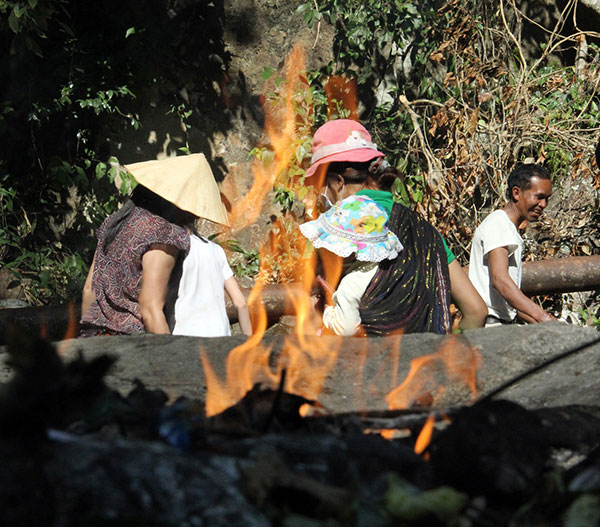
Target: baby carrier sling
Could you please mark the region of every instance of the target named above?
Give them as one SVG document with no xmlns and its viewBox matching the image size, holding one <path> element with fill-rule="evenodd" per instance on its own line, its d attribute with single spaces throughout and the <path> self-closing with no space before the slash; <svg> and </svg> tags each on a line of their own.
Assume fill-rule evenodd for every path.
<svg viewBox="0 0 600 527">
<path fill-rule="evenodd" d="M 388 223 L 389 229 L 396 234 L 405 247 L 396 259 L 380 262 L 378 270 L 364 294 L 359 307 L 362 327 L 367 335 L 381 336 L 390 334 L 431 332 L 442 334 L 449 333 L 451 326 L 449 309 L 450 299 L 450 284 L 447 257 L 441 236 L 435 228 L 416 213 L 400 204 L 395 202 Z"/>
</svg>

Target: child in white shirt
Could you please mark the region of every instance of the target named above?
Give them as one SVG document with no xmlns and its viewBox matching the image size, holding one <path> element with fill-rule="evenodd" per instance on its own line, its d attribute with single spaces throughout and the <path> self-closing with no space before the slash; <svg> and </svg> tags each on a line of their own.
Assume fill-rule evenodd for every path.
<svg viewBox="0 0 600 527">
<path fill-rule="evenodd" d="M 175 325 L 172 334 L 192 336 L 213 337 L 232 335 L 227 314 L 224 293 L 227 292 L 238 312 L 238 318 L 242 332 L 246 335 L 252 334 L 248 305 L 228 263 L 224 250 L 217 244 L 202 237 L 192 234 L 190 238 L 190 250 L 183 262 L 183 268 L 175 304 Z"/>
<path fill-rule="evenodd" d="M 395 234 L 387 229 L 388 216 L 385 210 L 369 197 L 360 195 L 355 195 L 338 202 L 316 220 L 299 225 L 302 234 L 309 239 L 316 248 L 323 248 L 346 259 L 349 265 L 332 298 L 332 304 L 326 306 L 323 313 L 323 326 L 338 335 L 349 336 L 356 335 L 361 329 L 361 322 L 359 308 L 361 300 L 368 286 L 378 269 L 378 263 L 383 260 L 396 258 L 403 247 Z"/>
</svg>

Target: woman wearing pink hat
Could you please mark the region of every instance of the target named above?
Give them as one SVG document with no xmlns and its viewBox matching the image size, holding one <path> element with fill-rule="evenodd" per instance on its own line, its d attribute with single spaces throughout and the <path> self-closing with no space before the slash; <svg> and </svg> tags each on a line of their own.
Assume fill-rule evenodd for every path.
<svg viewBox="0 0 600 527">
<path fill-rule="evenodd" d="M 399 332 L 409 333 L 420 332 L 448 333 L 451 329 L 449 306 L 451 297 L 462 312 L 461 329 L 483 327 L 487 311 L 485 304 L 471 283 L 438 231 L 429 223 L 413 211 L 394 201 L 390 189 L 398 173 L 385 159 L 385 155 L 377 149 L 369 133 L 359 122 L 347 118 L 326 122 L 314 135 L 312 163 L 305 176 L 315 180 L 315 187 L 320 188 L 325 208 L 351 195 L 364 195 L 370 197 L 389 214 L 389 228 L 402 242 L 404 249 L 396 259 L 382 264 L 366 290 L 360 305 L 361 324 L 367 334 L 382 335 Z"/>
</svg>

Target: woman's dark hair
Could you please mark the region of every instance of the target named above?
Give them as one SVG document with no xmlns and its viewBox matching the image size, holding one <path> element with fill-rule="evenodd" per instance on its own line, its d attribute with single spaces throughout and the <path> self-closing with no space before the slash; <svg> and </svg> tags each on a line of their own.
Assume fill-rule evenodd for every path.
<svg viewBox="0 0 600 527">
<path fill-rule="evenodd" d="M 369 178 L 375 183 L 380 190 L 390 191 L 395 179 L 400 176 L 396 168 L 392 166 L 382 157 L 365 162 L 334 162 L 329 165 L 327 172 L 332 172 L 341 175 L 343 175 L 347 167 L 353 168 L 356 172 L 351 176 L 344 175 L 344 180 L 349 183 L 360 183 L 365 181 Z"/>
<path fill-rule="evenodd" d="M 114 240 L 121 228 L 133 212 L 134 207 L 140 207 L 145 209 L 152 213 L 161 217 L 168 221 L 177 225 L 184 225 L 193 222 L 196 218 L 196 216 L 179 208 L 142 185 L 138 185 L 133 191 L 130 197 L 118 211 L 113 214 L 111 221 L 106 227 L 105 236 L 105 241 L 102 252 L 106 253 L 110 245 Z"/>
<path fill-rule="evenodd" d="M 390 191 L 392 186 L 397 178 L 401 178 L 397 169 L 393 166 L 383 157 L 370 161 L 369 168 L 369 176 L 377 183 L 378 187 L 382 190 Z"/>
<path fill-rule="evenodd" d="M 515 186 L 523 190 L 528 190 L 531 186 L 531 179 L 534 177 L 541 179 L 551 180 L 550 172 L 543 165 L 530 163 L 518 163 L 508 177 L 507 184 L 507 197 L 509 201 L 512 201 L 512 191 Z"/>
</svg>

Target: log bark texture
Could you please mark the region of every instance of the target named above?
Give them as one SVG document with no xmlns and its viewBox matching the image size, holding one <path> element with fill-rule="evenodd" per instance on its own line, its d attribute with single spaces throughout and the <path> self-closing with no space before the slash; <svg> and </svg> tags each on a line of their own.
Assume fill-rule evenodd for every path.
<svg viewBox="0 0 600 527">
<path fill-rule="evenodd" d="M 309 337 L 301 344 L 292 336 L 264 336 L 261 346 L 270 349 L 272 367 L 287 348 L 320 345 L 338 354 L 331 371 L 325 376 L 322 391 L 318 399 L 325 407 L 336 413 L 367 410 L 387 410 L 386 395 L 406 380 L 413 360 L 427 358 L 424 370 L 427 375 L 411 386 L 411 394 L 406 396 L 406 406 L 431 402 L 435 408 L 467 404 L 493 390 L 508 380 L 574 347 L 596 341 L 593 345 L 572 356 L 550 365 L 533 375 L 522 380 L 499 395 L 529 408 L 537 408 L 575 404 L 600 405 L 600 347 L 598 330 L 556 322 L 526 326 L 516 325 L 470 330 L 459 336 L 441 336 L 433 334 L 413 334 L 400 337 L 369 338 Z M 205 400 L 207 381 L 200 354 L 205 353 L 216 373 L 221 379 L 225 378 L 227 359 L 232 350 L 247 340 L 241 336 L 213 338 L 179 337 L 158 335 L 99 337 L 66 340 L 58 343 L 60 354 L 66 358 L 74 358 L 80 351 L 86 358 L 108 353 L 118 358 L 107 378 L 109 386 L 126 395 L 134 386 L 137 378 L 150 388 L 161 388 L 173 400 L 181 395 Z M 451 372 L 472 368 L 473 352 L 478 353 L 480 361 L 476 376 L 476 395 Z M 306 396 L 301 378 L 294 384 L 286 387 L 286 391 Z M 450 370 L 439 358 L 442 354 L 454 355 L 454 365 Z M 277 384 L 264 372 L 256 380 L 274 388 Z M 12 371 L 5 364 L 0 370 L 0 381 L 8 379 Z M 310 375 L 318 374 L 313 362 L 308 366 Z M 5 361 L 5 348 L 0 347 L 0 363 Z M 446 353 L 451 347 L 456 351 L 452 354 Z"/>
<path fill-rule="evenodd" d="M 536 295 L 596 290 L 600 287 L 600 256 L 585 256 L 523 263 L 522 290 L 529 295 Z M 37 335 L 47 336 L 50 340 L 59 340 L 77 336 L 79 332 L 80 303 L 73 303 L 66 305 L 28 307 L 16 309 L 0 309 L 0 344 L 5 344 L 4 334 L 8 324 L 15 324 Z M 283 315 L 295 315 L 293 298 L 303 293 L 298 283 L 287 285 L 269 285 L 262 290 L 262 301 L 271 324 L 279 320 Z M 237 312 L 232 304 L 228 303 L 227 312 L 232 323 L 237 321 Z M 245 290 L 247 297 L 251 290 Z"/>
</svg>

